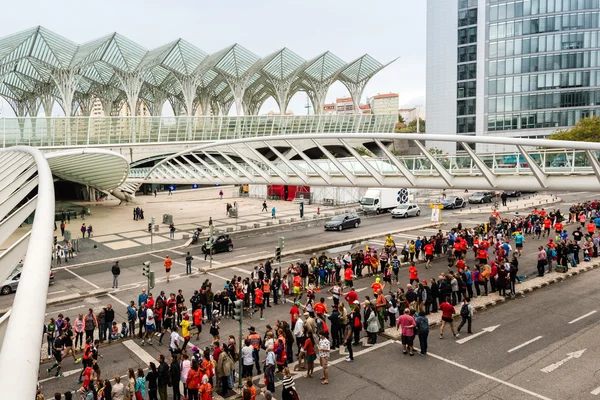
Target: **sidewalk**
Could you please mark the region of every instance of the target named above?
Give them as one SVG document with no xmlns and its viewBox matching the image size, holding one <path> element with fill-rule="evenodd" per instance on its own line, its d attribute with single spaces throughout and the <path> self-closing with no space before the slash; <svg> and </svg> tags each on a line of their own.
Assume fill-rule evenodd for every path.
<svg viewBox="0 0 600 400">
<path fill-rule="evenodd" d="M 542 208 L 548 208 L 554 204 L 561 202 L 562 199 L 552 194 L 532 194 L 530 195 L 523 195 L 517 198 L 513 198 L 509 197 L 507 200 L 507 206 L 500 206 L 496 209 L 501 213 L 513 212 L 519 209 L 535 207 Z M 468 215 L 471 214 L 490 214 L 493 210 L 493 203 L 479 204 L 468 204 L 462 209 L 456 211 L 459 213 Z M 498 204 L 501 204 L 501 199 L 497 198 Z M 468 201 L 468 196 L 464 199 Z"/>
<path fill-rule="evenodd" d="M 197 228 L 202 228 L 202 238 L 209 234 L 208 220 L 212 217 L 215 234 L 224 233 L 232 233 L 266 226 L 270 224 L 277 225 L 299 221 L 299 204 L 287 201 L 279 201 L 267 200 L 268 212 L 261 212 L 263 199 L 235 197 L 239 190 L 232 186 L 221 186 L 176 192 L 170 196 L 166 193 L 159 193 L 157 197 L 150 195 L 136 197 L 136 204 L 120 205 L 118 200 L 113 199 L 101 202 L 73 202 L 79 207 L 89 207 L 91 212 L 84 221 L 79 218 L 71 220 L 66 229 L 70 231 L 73 239 L 78 239 L 79 251 L 74 260 L 65 265 L 86 263 L 109 258 L 118 258 L 157 250 L 174 249 L 184 246 Z M 305 219 L 312 220 L 319 210 L 322 217 L 326 217 L 343 208 L 304 204 Z M 0 247 L 7 248 L 32 227 L 24 224 Z M 173 240 L 169 236 L 168 224 L 163 224 L 163 214 L 172 214 L 176 230 Z M 226 204 L 238 203 L 238 218 L 226 217 Z M 92 225 L 94 234 L 91 238 L 82 239 L 80 228 L 82 224 Z M 160 231 L 153 233 L 152 246 L 150 234 L 147 229 L 153 215 Z M 133 221 L 133 207 L 139 207 L 144 210 L 144 220 Z M 55 233 L 61 243 L 63 238 L 57 221 L 58 228 Z M 271 207 L 276 207 L 276 220 L 271 218 Z M 222 201 L 218 196 L 219 190 L 223 190 L 224 194 Z"/>
<path fill-rule="evenodd" d="M 487 296 L 483 296 L 478 298 L 474 297 L 471 302 L 475 311 L 481 311 L 493 306 L 512 300 L 519 300 L 523 298 L 525 294 L 543 288 L 545 288 L 555 283 L 561 282 L 569 278 L 594 269 L 600 267 L 600 259 L 596 259 L 589 262 L 582 262 L 575 268 L 571 268 L 565 273 L 554 272 L 545 274 L 543 277 L 536 277 L 530 278 L 516 285 L 515 290 L 516 296 L 513 298 L 500 296 L 496 293 L 491 293 Z M 395 328 L 386 328 L 383 335 L 392 339 L 401 340 L 401 331 Z M 428 316 L 430 327 L 438 326 L 441 321 L 441 312 L 429 314 Z M 460 319 L 460 303 L 455 306 L 455 319 Z M 432 337 L 437 336 L 437 331 L 429 335 Z"/>
</svg>

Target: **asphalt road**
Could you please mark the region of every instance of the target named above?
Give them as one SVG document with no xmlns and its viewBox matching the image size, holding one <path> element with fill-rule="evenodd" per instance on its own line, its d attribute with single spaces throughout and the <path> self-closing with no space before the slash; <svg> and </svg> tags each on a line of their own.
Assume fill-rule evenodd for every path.
<svg viewBox="0 0 600 400">
<path fill-rule="evenodd" d="M 433 331 L 430 337 L 430 351 L 439 356 L 495 376 L 499 370 L 506 371 L 503 379 L 517 379 L 508 373 L 518 361 L 515 356 L 526 350 L 546 351 L 559 340 L 564 340 L 571 331 L 595 320 L 594 315 L 578 323 L 560 327 L 563 306 L 568 306 L 562 318 L 582 316 L 593 302 L 593 284 L 589 289 L 589 296 L 580 292 L 572 282 L 590 282 L 594 272 L 565 282 L 559 289 L 551 288 L 476 316 L 474 323 L 475 330 L 500 324 L 496 330 L 459 345 L 450 340 L 439 341 Z M 301 396 L 304 390 L 319 393 L 318 398 L 355 398 L 373 393 L 383 398 L 425 398 L 447 398 L 457 393 L 458 398 L 528 398 L 525 392 L 494 381 L 440 359 L 414 357 L 401 362 L 413 362 L 417 368 L 398 369 L 396 364 L 402 357 L 397 344 L 392 342 L 380 348 L 364 348 L 354 364 L 340 362 L 332 367 L 332 384 L 324 388 L 313 380 L 304 379 L 298 382 Z M 149 259 L 155 262 L 158 279 L 154 292 L 183 290 L 187 300 L 194 289 L 199 287 L 204 279 L 210 279 L 217 289 L 235 274 L 244 276 L 251 271 L 253 264 L 217 270 L 206 274 L 180 275 L 184 271 L 183 254 L 172 253 L 174 264 L 171 284 L 165 284 L 161 266 L 164 253 L 158 251 L 155 256 L 147 256 L 121 261 L 121 287 L 108 295 L 49 306 L 47 310 L 48 318 L 61 312 L 72 318 L 92 307 L 96 309 L 112 302 L 117 314 L 116 321 L 126 320 L 124 304 L 136 298 L 145 283 L 141 274 L 141 263 Z M 215 255 L 215 265 L 231 257 L 250 258 L 263 254 L 270 257 L 279 236 L 286 236 L 286 249 L 301 248 L 349 237 L 425 224 L 428 217 L 394 220 L 387 214 L 379 217 L 368 219 L 358 228 L 341 232 L 325 232 L 319 227 L 270 234 L 236 241 L 234 252 Z M 104 264 L 75 268 L 64 268 L 56 272 L 56 283 L 51 286 L 49 297 L 84 291 L 98 287 L 109 288 L 113 280 L 109 270 L 113 262 L 109 260 Z M 101 364 L 103 376 L 123 375 L 129 367 L 145 366 L 149 358 L 168 353 L 166 349 L 155 345 L 142 348 L 121 342 L 100 348 L 104 358 Z M 65 361 L 66 376 L 61 379 L 53 379 L 43 382 L 45 395 L 76 389 L 77 367 L 70 359 Z M 266 324 L 279 319 L 289 319 L 289 305 L 278 305 L 265 311 L 266 321 L 245 318 L 244 327 L 255 325 L 260 333 Z M 461 215 L 445 212 L 444 219 L 450 227 L 459 222 L 468 225 L 487 219 L 486 214 Z M 520 269 L 527 275 L 535 273 L 535 246 L 526 243 Z M 427 272 L 422 264 L 419 268 L 421 279 L 430 279 L 447 269 L 445 259 L 439 259 Z M 329 254 L 337 254 L 369 244 L 381 247 L 385 238 L 379 238 L 330 250 Z M 435 229 L 429 228 L 394 235 L 397 242 L 418 236 L 434 234 Z M 221 336 L 238 333 L 237 323 L 225 318 L 221 324 Z M 372 279 L 364 278 L 355 282 L 357 290 L 361 296 L 368 294 Z M 544 336 L 521 350 L 507 353 L 508 349 L 540 335 Z M 206 329 L 198 341 L 191 341 L 200 348 L 211 343 Z M 566 204 L 581 200 L 582 194 L 561 194 Z M 309 253 L 284 257 L 282 264 L 308 258 Z M 0 297 L 0 307 L 11 302 L 12 295 Z M 406 270 L 400 270 L 400 282 L 408 282 L 408 274 Z M 206 267 L 208 263 L 196 258 L 194 267 Z M 415 382 L 416 386 L 400 384 L 406 382 Z M 493 381 L 495 386 L 482 392 Z M 198 254 L 200 249 L 194 248 L 192 254 Z M 332 359 L 345 356 L 334 354 Z M 478 380 L 482 380 L 481 385 L 474 385 Z M 309 388 L 316 384 L 319 389 Z"/>
</svg>

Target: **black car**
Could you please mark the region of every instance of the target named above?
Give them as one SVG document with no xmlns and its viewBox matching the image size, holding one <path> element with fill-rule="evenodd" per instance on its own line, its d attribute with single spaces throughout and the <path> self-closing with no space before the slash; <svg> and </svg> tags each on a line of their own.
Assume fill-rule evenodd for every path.
<svg viewBox="0 0 600 400">
<path fill-rule="evenodd" d="M 520 191 L 504 191 L 507 197 L 520 197 L 522 192 Z"/>
<path fill-rule="evenodd" d="M 213 239 L 212 250 L 212 254 L 223 252 L 229 252 L 233 251 L 233 244 L 231 238 L 227 235 L 220 235 Z M 206 246 L 204 243 L 202 246 L 202 252 L 206 254 Z"/>
<path fill-rule="evenodd" d="M 456 196 L 449 196 L 444 199 L 443 198 L 440 202 L 444 209 L 453 209 L 465 207 L 466 204 L 464 199 L 462 197 Z"/>
<path fill-rule="evenodd" d="M 340 231 L 346 228 L 350 228 L 352 227 L 356 228 L 360 225 L 361 221 L 360 217 L 356 214 L 350 213 L 352 214 L 344 214 L 335 216 L 330 220 L 325 223 L 324 228 L 326 230 L 336 230 Z"/>
</svg>

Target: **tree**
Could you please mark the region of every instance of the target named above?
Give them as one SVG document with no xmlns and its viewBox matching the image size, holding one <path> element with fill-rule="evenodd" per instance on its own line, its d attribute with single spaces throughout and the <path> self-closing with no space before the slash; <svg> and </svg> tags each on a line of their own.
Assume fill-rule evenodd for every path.
<svg viewBox="0 0 600 400">
<path fill-rule="evenodd" d="M 398 114 L 398 123 L 405 123 L 405 121 L 401 114 Z"/>
<path fill-rule="evenodd" d="M 417 131 L 416 127 L 417 121 L 418 120 L 414 119 L 406 127 L 402 128 L 397 131 L 399 133 L 416 133 Z M 425 133 L 426 129 L 426 121 L 422 119 L 419 119 L 420 131 L 420 133 Z"/>
<path fill-rule="evenodd" d="M 569 129 L 559 131 L 549 136 L 548 139 L 555 140 L 583 141 L 586 142 L 600 142 L 600 117 L 591 117 L 580 119 L 576 124 L 576 125 Z"/>
<path fill-rule="evenodd" d="M 367 149 L 365 147 L 359 146 L 360 147 L 355 147 L 354 150 L 360 155 L 364 157 L 371 157 L 373 156 L 372 152 L 371 152 Z"/>
</svg>

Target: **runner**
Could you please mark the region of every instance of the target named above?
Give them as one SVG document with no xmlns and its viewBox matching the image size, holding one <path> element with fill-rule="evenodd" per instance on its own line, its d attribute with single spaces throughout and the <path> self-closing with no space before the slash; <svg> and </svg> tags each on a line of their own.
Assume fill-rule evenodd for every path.
<svg viewBox="0 0 600 400">
<path fill-rule="evenodd" d="M 165 257 L 164 264 L 166 275 L 167 283 L 171 282 L 170 281 L 170 273 L 172 265 L 172 262 L 171 257 L 170 259 L 168 255 Z"/>
<path fill-rule="evenodd" d="M 53 352 L 53 356 L 55 359 L 54 365 L 46 370 L 48 374 L 55 368 L 57 368 L 57 373 L 56 371 L 55 377 L 62 377 L 61 371 L 62 365 L 62 358 L 63 354 L 61 353 L 66 349 L 64 344 L 65 340 L 65 333 L 64 331 L 59 334 L 59 336 L 55 338 L 54 343 Z"/>
<path fill-rule="evenodd" d="M 449 324 L 452 333 L 454 338 L 458 338 L 459 334 L 455 332 L 453 321 L 453 317 L 455 313 L 454 306 L 451 305 L 448 298 L 445 298 L 443 302 L 440 305 L 440 309 L 442 312 L 442 320 L 440 330 L 440 334 L 439 338 L 443 340 L 443 335 L 446 325 Z"/>
</svg>

